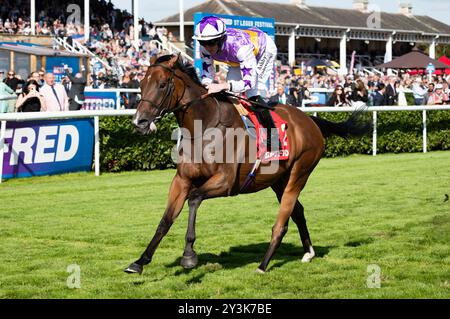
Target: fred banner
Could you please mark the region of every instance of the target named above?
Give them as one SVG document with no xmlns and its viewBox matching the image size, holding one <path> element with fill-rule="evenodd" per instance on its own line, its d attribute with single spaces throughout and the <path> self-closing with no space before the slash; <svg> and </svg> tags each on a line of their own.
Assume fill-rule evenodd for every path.
<svg viewBox="0 0 450 319">
<path fill-rule="evenodd" d="M 92 166 L 93 149 L 94 141 L 94 124 L 93 119 L 72 119 L 71 120 L 45 121 L 7 122 L 3 162 L 3 178 L 10 178 L 49 175 L 72 172 L 86 171 L 90 171 Z"/>
</svg>

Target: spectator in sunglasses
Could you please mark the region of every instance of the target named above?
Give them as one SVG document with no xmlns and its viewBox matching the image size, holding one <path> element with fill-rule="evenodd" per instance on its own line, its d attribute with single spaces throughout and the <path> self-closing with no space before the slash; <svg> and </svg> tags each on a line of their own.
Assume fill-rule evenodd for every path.
<svg viewBox="0 0 450 319">
<path fill-rule="evenodd" d="M 12 70 L 10 71 L 9 71 L 5 80 L 4 81 L 5 85 L 6 83 L 15 93 L 20 83 L 21 85 L 25 84 L 25 81 L 16 75 L 14 71 Z"/>
</svg>

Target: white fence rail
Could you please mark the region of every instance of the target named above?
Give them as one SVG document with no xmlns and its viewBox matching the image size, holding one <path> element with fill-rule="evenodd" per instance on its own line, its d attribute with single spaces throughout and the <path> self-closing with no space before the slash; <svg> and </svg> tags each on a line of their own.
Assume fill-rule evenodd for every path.
<svg viewBox="0 0 450 319">
<path fill-rule="evenodd" d="M 89 118 L 94 117 L 94 167 L 96 176 L 100 176 L 100 148 L 99 125 L 99 116 L 132 116 L 136 110 L 82 110 L 78 111 L 53 112 L 19 113 L 6 113 L 0 114 L 1 127 L 0 134 L 0 184 L 2 179 L 3 169 L 4 143 L 6 132 L 6 122 L 11 121 L 51 120 L 58 119 Z M 435 105 L 433 106 L 407 106 L 403 107 L 397 106 L 390 106 L 370 107 L 365 109 L 364 111 L 373 113 L 373 129 L 372 140 L 373 157 L 377 154 L 377 112 L 408 111 L 422 111 L 423 121 L 423 152 L 427 153 L 427 112 L 439 110 L 450 110 L 450 106 L 444 106 Z M 333 112 L 352 112 L 357 109 L 354 107 L 302 107 L 298 109 L 308 113 Z"/>
<path fill-rule="evenodd" d="M 450 110 L 450 105 L 428 105 L 426 106 L 387 106 L 367 107 L 364 111 L 373 113 L 373 122 L 372 145 L 372 152 L 373 156 L 377 156 L 377 112 L 394 111 L 422 111 L 423 136 L 423 140 L 422 147 L 425 154 L 427 151 L 427 111 L 446 110 Z M 357 109 L 354 107 L 299 107 L 302 111 L 310 113 L 327 112 L 351 112 Z"/>
</svg>

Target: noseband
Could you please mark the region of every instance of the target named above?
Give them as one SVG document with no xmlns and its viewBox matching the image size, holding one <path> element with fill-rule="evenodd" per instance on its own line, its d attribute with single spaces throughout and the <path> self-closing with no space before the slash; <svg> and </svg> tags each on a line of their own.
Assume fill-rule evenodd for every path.
<svg viewBox="0 0 450 319">
<path fill-rule="evenodd" d="M 179 105 L 172 110 L 168 113 L 173 113 L 179 111 L 184 111 L 188 108 L 194 103 L 209 97 L 208 93 L 201 95 L 201 97 L 190 101 L 185 103 L 180 103 L 184 95 L 186 90 L 186 86 L 187 86 L 182 77 L 176 74 L 174 70 L 162 64 L 154 64 L 148 67 L 150 68 L 155 67 L 160 67 L 165 70 L 170 72 L 170 76 L 168 80 L 169 81 L 168 86 L 159 105 L 148 99 L 142 98 L 141 97 L 141 101 L 144 101 L 148 103 L 152 106 L 158 109 L 161 108 L 166 101 L 166 98 L 170 100 L 173 94 L 175 87 L 174 77 L 180 79 L 183 84 L 183 92 L 180 97 L 177 101 L 175 105 Z M 153 122 L 156 124 L 166 113 L 166 109 L 162 109 L 157 117 L 156 116 Z"/>
<path fill-rule="evenodd" d="M 154 64 L 148 67 L 150 68 L 155 67 L 160 67 L 165 70 L 170 72 L 170 76 L 168 80 L 168 86 L 163 95 L 161 102 L 157 104 L 150 100 L 145 98 L 141 97 L 141 101 L 147 102 L 152 106 L 158 109 L 162 108 L 158 116 L 152 121 L 156 124 L 164 115 L 166 110 L 162 107 L 165 103 L 167 99 L 170 101 L 174 92 L 175 86 L 174 77 L 179 78 L 183 84 L 183 92 L 180 98 L 175 105 L 178 105 L 183 97 L 186 89 L 186 85 L 181 77 L 176 74 L 174 70 L 164 65 L 160 64 Z M 174 112 L 182 108 L 177 107 L 169 112 Z"/>
</svg>

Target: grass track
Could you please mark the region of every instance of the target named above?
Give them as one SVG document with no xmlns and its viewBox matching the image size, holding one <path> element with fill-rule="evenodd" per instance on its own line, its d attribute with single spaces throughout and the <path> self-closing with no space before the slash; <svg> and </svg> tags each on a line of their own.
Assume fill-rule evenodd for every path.
<svg viewBox="0 0 450 319">
<path fill-rule="evenodd" d="M 0 298 L 450 298 L 450 202 L 445 200 L 445 194 L 450 194 L 450 152 L 434 152 L 426 154 L 381 155 L 376 157 L 358 156 L 322 160 L 312 175 L 300 198 L 303 203 L 311 237 L 318 257 L 309 264 L 300 263 L 302 251 L 297 230 L 293 222 L 265 275 L 256 274 L 255 270 L 266 250 L 278 207 L 275 195 L 269 190 L 249 195 L 205 201 L 200 208 L 197 220 L 197 239 L 195 247 L 199 257 L 199 265 L 188 272 L 179 266 L 187 223 L 187 205 L 167 236 L 163 240 L 151 264 L 146 267 L 142 276 L 125 274 L 122 269 L 139 256 L 152 236 L 165 207 L 168 187 L 174 171 L 133 172 L 103 175 L 97 178 L 92 173 L 10 180 L 0 186 L 1 211 L 0 218 Z M 81 269 L 81 289 L 69 289 L 66 284 L 69 264 L 78 264 Z M 376 263 L 381 269 L 381 289 L 369 289 L 366 284 L 368 276 L 367 266 Z"/>
</svg>

